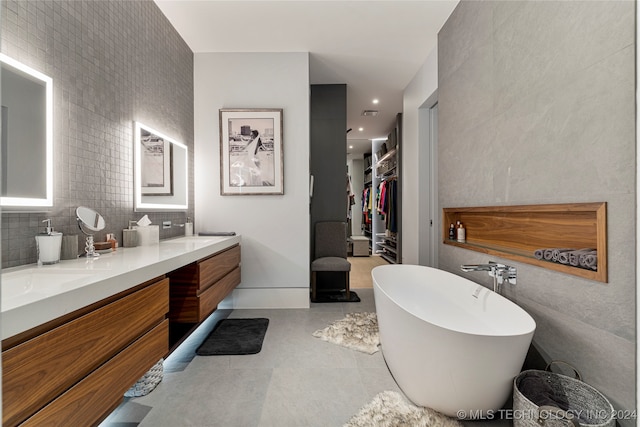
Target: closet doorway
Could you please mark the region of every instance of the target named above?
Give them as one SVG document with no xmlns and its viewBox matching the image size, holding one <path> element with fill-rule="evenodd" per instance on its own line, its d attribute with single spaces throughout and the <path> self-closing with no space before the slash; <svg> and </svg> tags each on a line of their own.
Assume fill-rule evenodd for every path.
<svg viewBox="0 0 640 427">
<path fill-rule="evenodd" d="M 349 213 L 350 235 L 361 239 L 365 238 L 363 231 L 363 205 L 362 203 L 365 179 L 365 169 L 372 169 L 368 166 L 365 168 L 362 154 L 358 153 L 356 155 L 348 154 L 347 168 L 351 182 L 350 188 L 353 194 L 353 202 Z M 368 289 L 373 287 L 371 276 L 371 270 L 380 265 L 388 265 L 387 261 L 377 254 L 371 254 L 370 247 L 368 251 L 369 256 L 362 256 L 363 252 L 362 246 L 355 252 L 357 256 L 353 256 L 354 250 L 352 242 L 349 253 L 348 260 L 351 264 L 350 281 L 350 288 L 354 290 L 361 289 Z M 363 245 L 362 239 L 358 244 Z M 370 147 L 371 142 L 367 141 Z"/>
</svg>

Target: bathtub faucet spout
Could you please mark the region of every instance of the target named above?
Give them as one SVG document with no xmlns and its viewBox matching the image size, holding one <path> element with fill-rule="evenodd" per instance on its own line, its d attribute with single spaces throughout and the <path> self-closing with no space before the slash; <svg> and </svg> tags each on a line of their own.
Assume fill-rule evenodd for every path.
<svg viewBox="0 0 640 427">
<path fill-rule="evenodd" d="M 493 271 L 495 264 L 470 264 L 466 265 L 461 265 L 461 270 L 465 272 L 478 271 Z"/>
<path fill-rule="evenodd" d="M 499 264 L 491 261 L 487 264 L 475 264 L 461 265 L 461 270 L 465 272 L 480 271 L 487 271 L 489 275 L 493 277 L 493 291 L 500 294 L 500 287 L 505 281 L 514 285 L 516 284 L 517 272 L 516 268 L 502 264 Z"/>
</svg>

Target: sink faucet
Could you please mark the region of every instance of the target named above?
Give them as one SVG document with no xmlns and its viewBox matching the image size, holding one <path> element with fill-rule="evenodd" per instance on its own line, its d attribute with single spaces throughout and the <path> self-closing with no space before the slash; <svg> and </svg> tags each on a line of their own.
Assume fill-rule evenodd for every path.
<svg viewBox="0 0 640 427">
<path fill-rule="evenodd" d="M 515 267 L 509 266 L 491 261 L 487 264 L 473 264 L 461 265 L 461 270 L 465 272 L 478 271 L 487 271 L 493 278 L 493 291 L 499 294 L 501 285 L 506 281 L 511 284 L 516 285 L 517 271 Z"/>
</svg>

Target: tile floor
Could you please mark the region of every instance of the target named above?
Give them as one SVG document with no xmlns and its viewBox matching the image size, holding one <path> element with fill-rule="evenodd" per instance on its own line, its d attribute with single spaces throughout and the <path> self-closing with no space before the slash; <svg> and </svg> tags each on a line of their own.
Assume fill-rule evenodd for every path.
<svg viewBox="0 0 640 427">
<path fill-rule="evenodd" d="M 147 396 L 128 399 L 102 423 L 100 427 L 129 427 L 138 426 L 161 427 L 250 427 L 341 427 L 378 393 L 387 390 L 399 390 L 387 368 L 381 352 L 370 355 L 338 346 L 313 337 L 312 333 L 343 317 L 345 313 L 375 311 L 373 289 L 355 289 L 361 299 L 361 303 L 334 303 L 312 304 L 310 309 L 254 310 L 218 310 L 164 362 L 164 380 Z M 267 317 L 270 321 L 261 352 L 255 355 L 237 356 L 195 356 L 195 350 L 218 321 L 226 317 L 235 318 Z M 464 422 L 466 427 L 487 427 L 512 425 L 506 419 L 478 422 Z"/>
<path fill-rule="evenodd" d="M 387 390 L 399 390 L 388 370 L 380 352 L 370 355 L 338 346 L 313 337 L 312 333 L 343 317 L 346 312 L 375 311 L 372 289 L 356 289 L 362 302 L 314 304 L 308 309 L 258 310 L 222 310 L 215 313 L 165 363 L 164 379 L 153 392 L 146 396 L 129 399 L 105 420 L 102 427 L 149 426 L 196 426 L 200 427 L 219 426 L 231 427 L 258 426 L 296 427 L 311 426 L 342 426 L 378 393 Z M 224 317 L 234 318 L 267 317 L 270 321 L 261 352 L 255 355 L 237 356 L 194 356 L 195 349 L 218 321 Z"/>
</svg>

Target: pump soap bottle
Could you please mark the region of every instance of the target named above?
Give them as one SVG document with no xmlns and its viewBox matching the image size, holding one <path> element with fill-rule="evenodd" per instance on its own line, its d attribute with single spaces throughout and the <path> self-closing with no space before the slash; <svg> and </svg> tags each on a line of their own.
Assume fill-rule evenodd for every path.
<svg viewBox="0 0 640 427">
<path fill-rule="evenodd" d="M 41 222 L 46 223 L 45 232 L 37 235 L 36 237 L 36 243 L 38 258 L 38 265 L 47 264 L 54 264 L 60 262 L 60 257 L 62 241 L 62 233 L 54 231 L 50 219 L 46 219 Z"/>
<path fill-rule="evenodd" d="M 456 230 L 453 223 L 450 224 L 449 233 L 449 240 L 456 240 Z"/>
<path fill-rule="evenodd" d="M 190 217 L 187 217 L 187 220 L 185 224 L 185 236 L 192 236 L 193 234 L 193 222 L 192 222 Z"/>
</svg>

